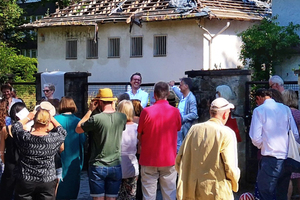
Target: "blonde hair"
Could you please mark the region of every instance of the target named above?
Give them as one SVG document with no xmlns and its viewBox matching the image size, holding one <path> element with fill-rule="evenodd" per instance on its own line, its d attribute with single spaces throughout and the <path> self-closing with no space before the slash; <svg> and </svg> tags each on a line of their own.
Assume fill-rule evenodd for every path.
<svg viewBox="0 0 300 200">
<path fill-rule="evenodd" d="M 290 89 L 286 90 L 285 89 L 282 93 L 283 100 L 284 104 L 288 106 L 288 107 L 292 107 L 298 109 L 298 97 L 296 92 Z"/>
<path fill-rule="evenodd" d="M 44 109 L 40 109 L 40 111 L 39 109 L 35 115 L 34 120 L 34 124 L 48 125 L 47 124 L 49 123 L 50 119 L 50 115 L 49 111 Z"/>
<path fill-rule="evenodd" d="M 123 100 L 118 104 L 117 108 L 117 112 L 118 111 L 125 114 L 127 118 L 127 121 L 133 121 L 134 114 L 134 110 L 132 102 L 129 100 Z"/>
</svg>

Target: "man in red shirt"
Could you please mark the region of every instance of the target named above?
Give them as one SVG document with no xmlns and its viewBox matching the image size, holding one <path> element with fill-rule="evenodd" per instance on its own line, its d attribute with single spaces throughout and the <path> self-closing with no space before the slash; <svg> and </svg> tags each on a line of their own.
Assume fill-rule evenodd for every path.
<svg viewBox="0 0 300 200">
<path fill-rule="evenodd" d="M 175 164 L 177 144 L 177 133 L 181 128 L 181 117 L 178 109 L 170 105 L 167 100 L 169 93 L 169 87 L 167 83 L 163 82 L 157 82 L 154 87 L 154 98 L 156 99 L 156 103 L 152 106 L 143 109 L 140 116 L 138 131 L 138 135 L 141 145 L 141 150 L 139 162 L 141 166 L 141 177 L 143 196 L 144 200 L 156 200 L 157 180 L 159 179 L 162 195 L 164 200 L 176 200 L 176 180 L 177 174 L 175 168 Z"/>
</svg>

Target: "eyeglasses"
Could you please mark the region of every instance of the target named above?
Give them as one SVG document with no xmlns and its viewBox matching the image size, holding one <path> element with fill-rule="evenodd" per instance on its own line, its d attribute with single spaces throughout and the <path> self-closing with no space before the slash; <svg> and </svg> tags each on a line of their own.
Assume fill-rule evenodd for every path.
<svg viewBox="0 0 300 200">
<path fill-rule="evenodd" d="M 133 79 L 133 81 L 139 81 L 140 83 L 141 79 Z"/>
<path fill-rule="evenodd" d="M 44 90 L 42 91 L 48 93 L 50 90 Z"/>
<path fill-rule="evenodd" d="M 277 83 L 274 83 L 270 85 L 270 89 L 271 88 Z"/>
</svg>

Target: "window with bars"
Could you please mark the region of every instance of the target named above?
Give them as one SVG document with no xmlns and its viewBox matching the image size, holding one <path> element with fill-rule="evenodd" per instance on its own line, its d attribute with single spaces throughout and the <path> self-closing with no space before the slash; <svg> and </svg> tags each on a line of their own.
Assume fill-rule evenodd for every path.
<svg viewBox="0 0 300 200">
<path fill-rule="evenodd" d="M 109 38 L 108 43 L 108 57 L 111 58 L 116 58 L 120 57 L 120 38 Z"/>
<path fill-rule="evenodd" d="M 74 40 L 67 40 L 66 45 L 66 59 L 77 59 L 77 40 L 73 39 Z"/>
<path fill-rule="evenodd" d="M 94 39 L 87 39 L 87 58 L 98 58 L 98 42 L 96 39 L 96 43 Z"/>
<path fill-rule="evenodd" d="M 133 57 L 142 57 L 143 55 L 143 37 L 132 37 L 131 40 L 131 47 L 130 56 Z"/>
<path fill-rule="evenodd" d="M 154 36 L 154 55 L 155 57 L 166 56 L 166 44 L 167 36 L 163 35 L 159 36 Z"/>
<path fill-rule="evenodd" d="M 32 58 L 37 58 L 37 50 L 35 49 L 22 49 L 21 51 L 21 55 Z"/>
</svg>

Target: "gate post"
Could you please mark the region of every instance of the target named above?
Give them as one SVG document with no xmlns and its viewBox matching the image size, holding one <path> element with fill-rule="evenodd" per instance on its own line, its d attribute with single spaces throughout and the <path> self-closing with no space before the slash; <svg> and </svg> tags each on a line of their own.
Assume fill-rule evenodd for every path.
<svg viewBox="0 0 300 200">
<path fill-rule="evenodd" d="M 82 118 L 86 112 L 86 111 L 88 107 L 87 103 L 88 99 L 88 76 L 91 76 L 91 74 L 86 72 L 66 72 L 64 75 L 64 90 L 65 96 L 67 96 L 73 98 L 75 102 L 78 109 L 77 113 L 74 114 L 78 117 Z M 41 91 L 42 91 L 41 86 L 41 73 L 37 73 L 36 75 L 35 73 L 36 81 L 36 99 L 38 103 L 40 101 L 42 96 Z"/>
<path fill-rule="evenodd" d="M 245 125 L 244 121 L 245 113 L 244 109 L 245 105 L 245 98 L 250 98 L 245 96 L 245 83 L 251 80 L 251 70 L 229 69 L 225 69 L 223 70 L 211 70 L 187 71 L 184 73 L 193 80 L 193 85 L 195 89 L 193 92 L 197 100 L 198 112 L 199 118 L 199 122 L 207 121 L 210 117 L 209 112 L 210 103 L 215 99 L 216 89 L 217 85 L 228 85 L 231 89 L 233 93 L 234 98 L 229 101 L 235 105 L 235 110 L 232 115 L 237 119 L 238 126 L 242 140 L 243 141 L 238 143 L 238 152 L 239 168 L 241 169 L 241 173 L 240 184 L 246 184 L 246 137 L 248 137 L 245 131 Z"/>
</svg>

